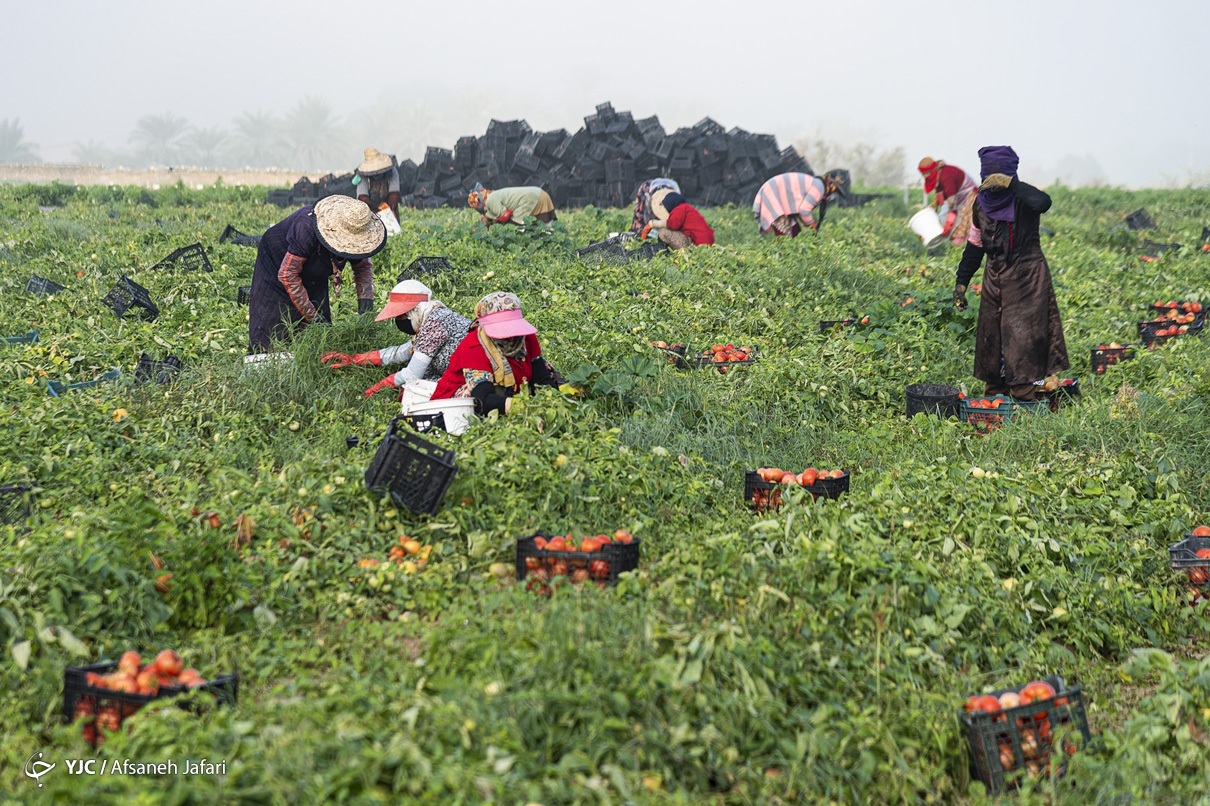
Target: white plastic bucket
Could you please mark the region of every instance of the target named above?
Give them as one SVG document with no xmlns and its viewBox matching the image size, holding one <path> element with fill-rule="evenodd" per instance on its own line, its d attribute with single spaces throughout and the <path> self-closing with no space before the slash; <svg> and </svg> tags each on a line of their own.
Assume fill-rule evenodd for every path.
<svg viewBox="0 0 1210 806">
<path fill-rule="evenodd" d="M 452 398 L 433 401 L 415 403 L 403 406 L 403 415 L 420 415 L 442 413 L 444 416 L 445 430 L 452 435 L 458 435 L 464 432 L 468 426 L 470 417 L 474 415 L 474 400 L 470 398 Z"/>
<path fill-rule="evenodd" d="M 925 207 L 910 218 L 909 225 L 913 232 L 919 236 L 927 249 L 931 249 L 943 243 L 945 239 L 941 222 L 936 212 L 930 207 Z"/>
<path fill-rule="evenodd" d="M 404 385 L 401 400 L 403 412 L 407 413 L 409 405 L 424 403 L 430 400 L 437 386 L 436 381 L 412 380 Z"/>
</svg>

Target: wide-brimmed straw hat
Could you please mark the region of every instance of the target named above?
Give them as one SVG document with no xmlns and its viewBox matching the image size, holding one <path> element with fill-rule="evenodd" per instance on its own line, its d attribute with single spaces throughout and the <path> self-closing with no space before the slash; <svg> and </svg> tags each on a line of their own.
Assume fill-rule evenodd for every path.
<svg viewBox="0 0 1210 806">
<path fill-rule="evenodd" d="M 320 200 L 313 207 L 319 237 L 324 246 L 336 256 L 350 260 L 360 260 L 376 254 L 385 246 L 387 234 L 385 224 L 364 202 L 342 195 L 333 195 Z"/>
<path fill-rule="evenodd" d="M 430 300 L 432 296 L 431 289 L 419 281 L 415 280 L 406 280 L 399 283 L 390 291 L 388 303 L 376 317 L 376 321 L 384 321 L 408 313 L 419 304 Z"/>
<path fill-rule="evenodd" d="M 654 191 L 651 195 L 650 200 L 650 205 L 652 213 L 657 219 L 664 220 L 669 217 L 669 213 L 663 205 L 663 201 L 665 197 L 674 192 L 671 188 L 664 187 Z"/>
<path fill-rule="evenodd" d="M 386 172 L 392 168 L 392 162 L 391 158 L 372 147 L 367 147 L 364 152 L 364 156 L 363 163 L 358 167 L 357 172 L 364 177 L 373 177 Z"/>
</svg>

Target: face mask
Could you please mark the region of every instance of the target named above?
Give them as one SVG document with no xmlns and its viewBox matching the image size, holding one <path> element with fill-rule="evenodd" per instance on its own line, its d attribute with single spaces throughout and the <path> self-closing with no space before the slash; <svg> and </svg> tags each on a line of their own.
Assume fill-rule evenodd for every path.
<svg viewBox="0 0 1210 806">
<path fill-rule="evenodd" d="M 412 324 L 409 315 L 406 314 L 395 317 L 394 321 L 398 329 L 406 334 L 415 336 L 416 331 Z"/>
</svg>

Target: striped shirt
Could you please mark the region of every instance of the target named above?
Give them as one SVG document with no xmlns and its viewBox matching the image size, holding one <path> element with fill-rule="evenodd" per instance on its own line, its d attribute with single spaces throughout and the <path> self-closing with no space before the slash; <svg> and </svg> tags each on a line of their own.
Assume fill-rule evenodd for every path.
<svg viewBox="0 0 1210 806">
<path fill-rule="evenodd" d="M 773 177 L 762 185 L 754 201 L 753 212 L 759 223 L 760 231 L 765 232 L 772 228 L 774 220 L 782 216 L 799 215 L 806 226 L 812 226 L 814 222 L 812 212 L 824 196 L 825 187 L 822 179 L 803 173 L 785 173 Z"/>
</svg>

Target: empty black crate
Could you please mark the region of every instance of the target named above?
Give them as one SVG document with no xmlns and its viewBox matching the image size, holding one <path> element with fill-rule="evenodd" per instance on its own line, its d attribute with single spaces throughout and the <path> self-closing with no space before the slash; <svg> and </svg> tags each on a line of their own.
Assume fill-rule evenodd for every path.
<svg viewBox="0 0 1210 806">
<path fill-rule="evenodd" d="M 1056 697 L 993 712 L 961 712 L 960 719 L 970 744 L 970 764 L 972 777 L 983 782 L 990 794 L 998 794 L 1015 787 L 1024 776 L 1047 777 L 1054 766 L 1056 775 L 1065 770 L 1067 756 L 1087 747 L 1090 737 L 1081 687 L 1066 689 L 1062 678 L 1050 676 L 1043 679 L 1055 689 Z M 994 692 L 992 696 L 1021 691 L 1022 686 Z"/>
<path fill-rule="evenodd" d="M 956 417 L 959 406 L 959 396 L 960 390 L 956 387 L 946 385 L 926 383 L 911 384 L 905 388 L 906 406 L 906 413 L 909 418 L 918 413 L 934 414 L 940 417 Z"/>
<path fill-rule="evenodd" d="M 38 275 L 31 275 L 25 288 L 25 294 L 31 294 L 52 295 L 66 290 L 66 288 Z"/>
<path fill-rule="evenodd" d="M 588 263 L 604 262 L 619 265 L 628 262 L 629 258 L 621 238 L 611 238 L 599 242 L 595 242 L 577 250 L 575 255 Z"/>
<path fill-rule="evenodd" d="M 14 484 L 0 485 L 0 525 L 16 525 L 24 523 L 32 515 L 34 494 L 32 485 L 25 483 L 16 483 Z"/>
<path fill-rule="evenodd" d="M 181 370 L 182 364 L 179 358 L 171 355 L 166 356 L 162 361 L 157 361 L 147 354 L 143 352 L 135 368 L 135 375 L 136 383 L 143 383 L 152 382 L 160 384 L 171 382 Z"/>
<path fill-rule="evenodd" d="M 177 269 L 189 271 L 203 269 L 210 273 L 213 269 L 203 247 L 200 243 L 190 245 L 176 249 L 152 268 L 152 270 L 167 269 Z"/>
<path fill-rule="evenodd" d="M 238 289 L 238 305 L 250 305 L 250 298 L 252 287 L 250 286 L 240 286 Z"/>
<path fill-rule="evenodd" d="M 221 244 L 228 242 L 238 245 L 249 246 L 258 246 L 261 239 L 261 235 L 248 235 L 238 230 L 232 225 L 228 224 L 220 235 L 219 242 Z"/>
<path fill-rule="evenodd" d="M 220 676 L 192 688 L 177 685 L 160 687 L 158 693 L 144 695 L 114 691 L 87 684 L 88 674 L 105 675 L 117 670 L 117 662 L 102 662 L 80 667 L 66 667 L 64 675 L 63 715 L 67 722 L 82 720 L 84 735 L 89 744 L 95 747 L 103 738 L 102 728 L 111 732 L 116 731 L 127 718 L 149 703 L 179 696 L 195 690 L 211 694 L 218 705 L 235 705 L 238 697 L 239 675 L 235 673 Z"/>
<path fill-rule="evenodd" d="M 399 417 L 392 420 L 370 467 L 365 474 L 366 489 L 376 492 L 388 492 L 394 502 L 417 514 L 434 514 L 440 506 L 444 496 L 457 471 L 454 451 L 446 451 L 400 428 Z"/>
<path fill-rule="evenodd" d="M 634 537 L 630 543 L 612 542 L 600 547 L 598 551 L 588 552 L 553 551 L 548 549 L 539 549 L 535 543 L 536 538 L 545 536 L 540 533 L 517 539 L 515 567 L 517 580 L 523 580 L 532 573 L 544 584 L 558 576 L 566 576 L 571 582 L 590 581 L 604 585 L 615 584 L 620 574 L 637 569 L 639 561 L 641 540 Z M 545 593 L 550 588 L 543 584 L 539 591 Z M 576 571 L 584 571 L 581 576 Z"/>
<path fill-rule="evenodd" d="M 268 191 L 266 203 L 275 205 L 281 207 L 290 206 L 292 203 L 293 191 L 290 189 L 275 189 Z"/>
<path fill-rule="evenodd" d="M 152 302 L 148 290 L 125 276 L 122 276 L 104 298 L 104 303 L 113 310 L 120 317 L 124 317 L 132 307 L 139 308 L 138 312 L 145 320 L 154 321 L 158 316 L 160 309 Z"/>
<path fill-rule="evenodd" d="M 1127 344 L 1120 347 L 1114 347 L 1092 348 L 1090 359 L 1093 373 L 1099 375 L 1104 374 L 1108 367 L 1119 362 L 1135 359 L 1135 349 Z"/>
<path fill-rule="evenodd" d="M 439 256 L 419 256 L 412 261 L 399 276 L 398 281 L 402 281 L 411 278 L 440 271 L 456 270 L 455 266 L 451 264 L 447 258 Z"/>
<path fill-rule="evenodd" d="M 1140 208 L 1126 216 L 1125 222 L 1128 229 L 1133 230 L 1150 229 L 1155 228 L 1155 223 L 1153 219 L 1144 208 Z"/>
<path fill-rule="evenodd" d="M 434 429 L 446 431 L 443 411 L 429 414 L 401 415 L 401 419 L 414 429 L 417 433 L 424 433 Z"/>
</svg>

